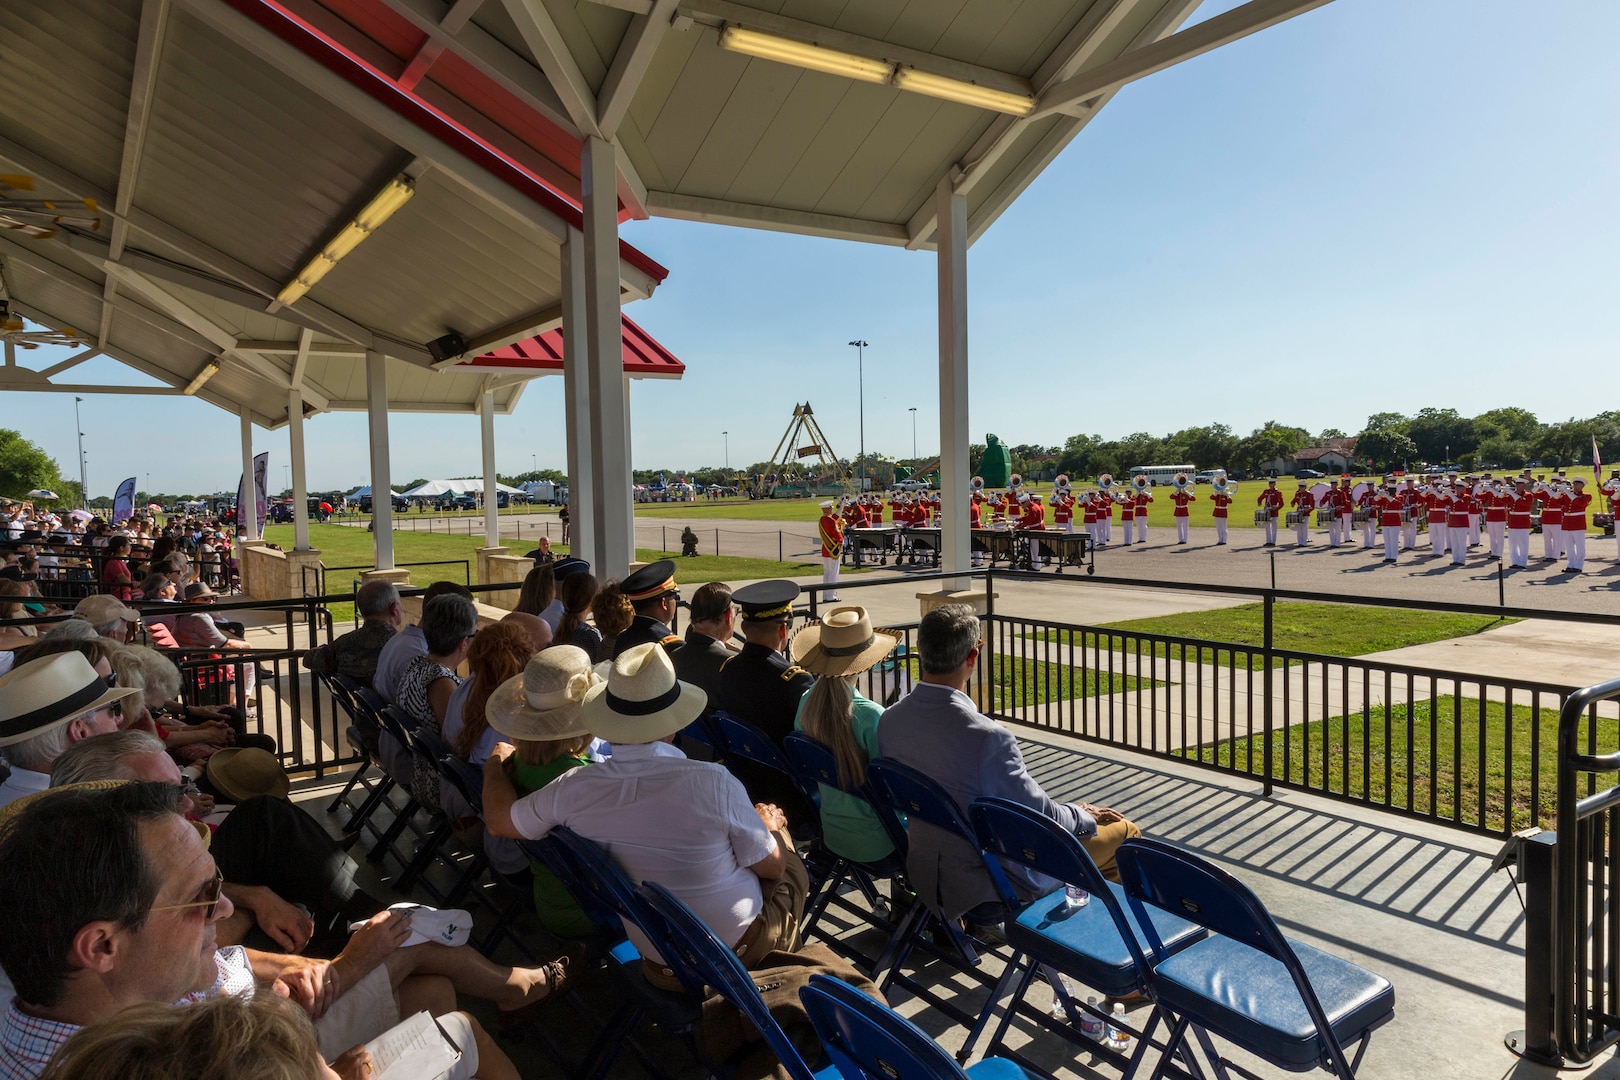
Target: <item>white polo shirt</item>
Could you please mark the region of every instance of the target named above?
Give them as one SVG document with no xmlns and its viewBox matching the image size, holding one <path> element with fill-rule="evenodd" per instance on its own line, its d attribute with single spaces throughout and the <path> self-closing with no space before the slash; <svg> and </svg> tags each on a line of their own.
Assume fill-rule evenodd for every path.
<svg viewBox="0 0 1620 1080">
<path fill-rule="evenodd" d="M 520 835 L 537 840 L 556 826 L 564 826 L 603 847 L 635 885 L 651 880 L 664 886 L 691 908 L 728 946 L 734 946 L 763 909 L 761 880 L 748 868 L 773 855 L 777 843 L 760 818 L 741 783 L 718 764 L 691 760 L 667 743 L 617 745 L 607 762 L 576 768 L 514 804 L 511 817 Z M 656 963 L 662 960 L 637 929 L 626 925 L 628 935 L 641 952 Z"/>
</svg>

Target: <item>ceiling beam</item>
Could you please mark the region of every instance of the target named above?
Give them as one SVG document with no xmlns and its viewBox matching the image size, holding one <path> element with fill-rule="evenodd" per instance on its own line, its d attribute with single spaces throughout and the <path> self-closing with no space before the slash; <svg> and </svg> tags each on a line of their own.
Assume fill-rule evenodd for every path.
<svg viewBox="0 0 1620 1080">
<path fill-rule="evenodd" d="M 598 100 L 597 117 L 599 128 L 610 137 L 617 132 L 662 40 L 669 31 L 678 0 L 656 0 L 650 12 L 634 15 L 620 43 L 604 80 Z"/>
<path fill-rule="evenodd" d="M 312 338 L 312 332 L 306 328 L 301 330 L 290 378 L 290 383 L 293 388 L 301 387 L 305 381 L 307 364 L 310 353 Z"/>
<path fill-rule="evenodd" d="M 395 81 L 405 90 L 414 90 L 454 37 L 467 23 L 482 4 L 484 0 L 456 0 L 438 23 L 437 29 L 440 33 L 428 33 L 422 44 Z"/>
<path fill-rule="evenodd" d="M 561 302 L 539 308 L 501 326 L 491 328 L 467 338 L 468 349 L 465 355 L 474 356 L 544 333 L 561 325 L 563 314 L 563 307 Z M 457 366 L 465 358 L 458 358 L 439 365 L 440 369 Z"/>
<path fill-rule="evenodd" d="M 648 207 L 653 216 L 730 225 L 804 235 L 820 236 L 899 246 L 907 245 L 909 235 L 906 226 L 826 214 L 658 191 L 648 191 Z"/>
<path fill-rule="evenodd" d="M 101 348 L 91 348 L 85 350 L 40 371 L 41 375 L 48 379 L 87 361 L 102 353 Z"/>
<path fill-rule="evenodd" d="M 237 338 L 235 346 L 239 351 L 266 354 L 296 355 L 300 351 L 301 341 L 271 341 Z M 364 347 L 343 343 L 311 342 L 307 350 L 308 356 L 330 356 L 363 357 L 367 351 Z"/>
<path fill-rule="evenodd" d="M 14 380 L 0 377 L 0 391 L 59 393 L 181 396 L 182 389 L 170 386 L 160 387 L 83 384 L 57 384 L 27 380 Z"/>
<path fill-rule="evenodd" d="M 1115 60 L 1061 82 L 1042 93 L 1030 118 L 1037 119 L 1108 92 L 1324 5 L 1332 0 L 1250 0 L 1248 2 L 1153 43 L 1126 53 Z"/>
<path fill-rule="evenodd" d="M 542 0 L 501 0 L 506 11 L 522 37 L 535 63 L 547 77 L 577 130 L 582 136 L 609 137 L 598 124 L 597 98 Z"/>
</svg>

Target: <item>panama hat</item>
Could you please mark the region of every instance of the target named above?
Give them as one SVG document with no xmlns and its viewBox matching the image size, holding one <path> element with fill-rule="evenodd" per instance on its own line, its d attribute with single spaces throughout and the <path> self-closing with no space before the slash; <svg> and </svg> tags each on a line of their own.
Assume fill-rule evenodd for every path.
<svg viewBox="0 0 1620 1080">
<path fill-rule="evenodd" d="M 205 770 L 206 779 L 224 801 L 239 803 L 253 797 L 267 795 L 286 800 L 289 792 L 289 780 L 278 760 L 271 753 L 256 747 L 221 749 L 208 758 Z"/>
<path fill-rule="evenodd" d="M 81 652 L 73 651 L 40 658 L 21 665 L 0 677 L 0 746 L 10 745 L 44 733 L 81 716 L 125 699 L 143 694 L 139 688 L 110 686 Z"/>
<path fill-rule="evenodd" d="M 489 726 L 504 735 L 521 740 L 542 741 L 576 738 L 590 733 L 581 720 L 581 706 L 586 692 L 602 680 L 593 670 L 589 655 L 583 649 L 570 645 L 558 645 L 546 649 L 530 658 L 522 672 L 502 683 L 489 697 L 485 710 Z"/>
<path fill-rule="evenodd" d="M 95 594 L 83 598 L 75 606 L 75 614 L 95 626 L 101 626 L 117 620 L 133 623 L 139 622 L 140 616 L 136 610 L 124 604 L 116 597 L 106 594 Z"/>
<path fill-rule="evenodd" d="M 805 626 L 794 638 L 791 649 L 795 663 L 817 676 L 843 676 L 857 674 L 872 667 L 893 651 L 902 639 L 902 632 L 893 630 L 874 630 L 868 612 L 861 605 L 836 607 L 828 612 L 822 621 Z"/>
<path fill-rule="evenodd" d="M 656 742 L 683 729 L 703 712 L 708 696 L 701 688 L 679 681 L 668 654 L 659 643 L 647 643 L 627 649 L 611 662 L 604 682 L 587 689 L 580 717 L 590 733 L 612 744 L 642 744 Z"/>
<path fill-rule="evenodd" d="M 204 582 L 197 581 L 187 585 L 185 591 L 185 600 L 189 602 L 198 599 L 214 597 L 220 595 Z"/>
</svg>

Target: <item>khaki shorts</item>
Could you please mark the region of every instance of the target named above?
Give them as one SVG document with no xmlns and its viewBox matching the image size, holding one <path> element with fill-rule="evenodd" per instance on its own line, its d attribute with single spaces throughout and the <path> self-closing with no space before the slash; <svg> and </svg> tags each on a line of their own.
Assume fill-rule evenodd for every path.
<svg viewBox="0 0 1620 1080">
<path fill-rule="evenodd" d="M 344 992 L 315 1025 L 321 1055 L 328 1063 L 349 1050 L 372 1041 L 401 1022 L 398 1005 L 386 965 L 380 965 L 351 988 Z M 461 1051 L 461 1057 L 454 1068 L 441 1075 L 437 1080 L 473 1080 L 478 1066 L 478 1052 L 470 1020 L 464 1013 L 454 1012 L 437 1018 L 439 1024 Z"/>
</svg>

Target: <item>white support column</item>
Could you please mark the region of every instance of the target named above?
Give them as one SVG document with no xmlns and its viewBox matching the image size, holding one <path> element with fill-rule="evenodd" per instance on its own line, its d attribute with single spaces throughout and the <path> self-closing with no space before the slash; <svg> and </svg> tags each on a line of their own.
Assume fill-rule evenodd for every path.
<svg viewBox="0 0 1620 1080">
<path fill-rule="evenodd" d="M 480 412 L 486 547 L 495 547 L 499 545 L 498 505 L 494 433 L 495 401 L 493 390 L 486 390 L 481 397 Z"/>
<path fill-rule="evenodd" d="M 591 461 L 591 416 L 587 342 L 588 336 L 585 296 L 586 259 L 583 233 L 570 228 L 562 255 L 562 307 L 564 359 L 564 384 L 571 551 L 595 564 L 595 484 Z"/>
<path fill-rule="evenodd" d="M 592 566 L 601 581 L 624 576 L 633 557 L 633 519 L 631 515 L 629 434 L 625 423 L 615 153 L 612 143 L 593 136 L 585 138 L 582 149 L 582 179 L 585 259 L 586 361 L 590 401 L 590 456 L 594 485 Z"/>
<path fill-rule="evenodd" d="M 240 488 L 241 497 L 237 508 L 238 516 L 237 524 L 242 528 L 242 536 L 247 539 L 261 539 L 257 530 L 256 493 L 253 464 L 254 452 L 251 413 L 245 409 L 240 415 L 241 452 L 242 464 L 242 480 Z"/>
<path fill-rule="evenodd" d="M 295 532 L 295 550 L 305 551 L 310 549 L 309 522 L 303 416 L 303 400 L 301 390 L 296 388 L 289 391 L 288 400 L 288 430 L 289 436 L 292 494 Z"/>
<path fill-rule="evenodd" d="M 374 562 L 375 569 L 392 569 L 394 565 L 389 439 L 386 363 L 384 353 L 368 349 L 366 356 L 368 426 L 370 438 L 370 464 L 373 512 Z"/>
<path fill-rule="evenodd" d="M 969 396 L 967 310 L 967 250 L 968 236 L 966 196 L 953 192 L 951 174 L 939 183 L 936 195 L 937 208 L 940 470 L 942 509 L 942 568 L 949 571 L 969 570 L 971 534 L 967 498 L 969 494 L 968 409 Z M 953 587 L 966 588 L 964 580 Z"/>
<path fill-rule="evenodd" d="M 626 375 L 622 381 L 623 385 L 624 409 L 623 417 L 626 445 L 626 458 L 628 474 L 630 481 L 626 486 L 624 494 L 628 519 L 630 523 L 630 536 L 631 560 L 635 561 L 634 546 L 634 527 L 633 462 L 631 435 L 633 428 L 632 423 L 631 392 L 632 380 Z"/>
</svg>

